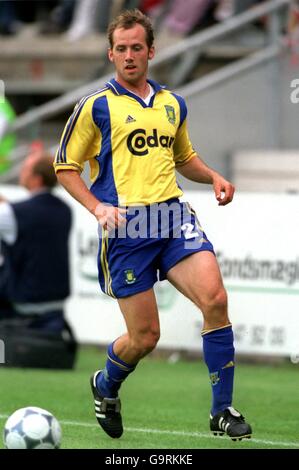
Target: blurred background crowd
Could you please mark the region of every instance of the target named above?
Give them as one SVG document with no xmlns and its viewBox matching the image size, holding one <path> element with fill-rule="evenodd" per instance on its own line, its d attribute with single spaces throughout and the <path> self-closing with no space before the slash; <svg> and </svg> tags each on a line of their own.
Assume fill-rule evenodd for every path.
<svg viewBox="0 0 299 470">
<path fill-rule="evenodd" d="M 2 0 L 0 4 L 0 35 L 7 35 L 19 34 L 27 24 L 36 24 L 36 34 L 46 35 L 51 34 L 65 34 L 68 40 L 74 41 L 94 33 L 104 33 L 111 18 L 123 9 L 138 8 L 152 18 L 158 31 L 181 37 L 188 35 L 196 30 L 227 19 L 262 1 L 260 0 L 158 0 L 42 0 L 38 1 Z"/>
</svg>

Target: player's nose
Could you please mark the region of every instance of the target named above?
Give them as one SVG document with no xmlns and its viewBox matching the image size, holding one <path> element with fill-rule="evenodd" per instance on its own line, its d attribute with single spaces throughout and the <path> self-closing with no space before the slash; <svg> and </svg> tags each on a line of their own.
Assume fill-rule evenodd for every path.
<svg viewBox="0 0 299 470">
<path fill-rule="evenodd" d="M 133 54 L 132 50 L 128 48 L 126 51 L 126 53 L 125 60 L 130 62 L 131 61 L 133 60 Z"/>
</svg>

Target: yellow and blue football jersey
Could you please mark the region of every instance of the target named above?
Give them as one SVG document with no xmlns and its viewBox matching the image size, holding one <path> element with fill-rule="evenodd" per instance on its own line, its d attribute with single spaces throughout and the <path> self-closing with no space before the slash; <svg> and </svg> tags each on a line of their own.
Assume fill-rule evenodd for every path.
<svg viewBox="0 0 299 470">
<path fill-rule="evenodd" d="M 85 162 L 89 162 L 92 185 L 90 190 L 99 200 L 117 206 L 148 205 L 182 196 L 182 192 L 176 181 L 175 167 L 185 164 L 197 154 L 192 147 L 188 134 L 186 121 L 187 109 L 183 98 L 162 87 L 154 81 L 148 80 L 154 91 L 153 95 L 148 106 L 141 98 L 122 87 L 116 80 L 112 79 L 103 89 L 81 99 L 68 121 L 64 130 L 54 164 L 56 172 L 65 169 L 83 170 Z"/>
</svg>

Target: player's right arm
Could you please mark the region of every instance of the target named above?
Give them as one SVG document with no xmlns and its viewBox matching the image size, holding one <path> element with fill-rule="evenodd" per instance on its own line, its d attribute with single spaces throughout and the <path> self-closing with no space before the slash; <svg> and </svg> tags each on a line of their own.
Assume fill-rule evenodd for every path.
<svg viewBox="0 0 299 470">
<path fill-rule="evenodd" d="M 98 153 L 100 148 L 100 131 L 94 122 L 92 116 L 92 109 L 93 101 L 89 99 L 82 99 L 76 106 L 65 127 L 56 156 L 54 166 L 59 183 L 68 191 L 70 195 L 80 203 L 90 212 L 94 215 L 103 228 L 110 230 L 124 223 L 126 219 L 121 215 L 126 210 L 107 205 L 97 199 L 88 188 L 80 175 L 84 167 L 84 163 Z"/>
<path fill-rule="evenodd" d="M 90 213 L 94 215 L 103 228 L 110 230 L 114 229 L 117 226 L 123 225 L 127 219 L 121 215 L 127 210 L 104 204 L 100 201 L 92 194 L 79 174 L 76 170 L 63 170 L 57 172 L 57 178 L 60 184 L 66 189 L 69 194 L 86 208 Z"/>
</svg>

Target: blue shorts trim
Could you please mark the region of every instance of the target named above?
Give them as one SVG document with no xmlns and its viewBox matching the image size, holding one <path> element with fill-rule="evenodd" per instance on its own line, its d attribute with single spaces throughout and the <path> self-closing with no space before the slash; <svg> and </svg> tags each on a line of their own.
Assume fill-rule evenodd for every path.
<svg viewBox="0 0 299 470">
<path fill-rule="evenodd" d="M 127 297 L 143 292 L 145 292 L 150 289 L 153 288 L 154 284 L 159 280 L 157 279 L 154 283 L 148 284 L 149 285 L 143 284 L 139 285 L 134 288 L 130 289 L 130 290 L 129 294 L 128 291 L 127 287 L 123 288 L 124 287 L 120 287 L 118 290 L 118 294 L 116 298 L 118 299 Z"/>
</svg>

